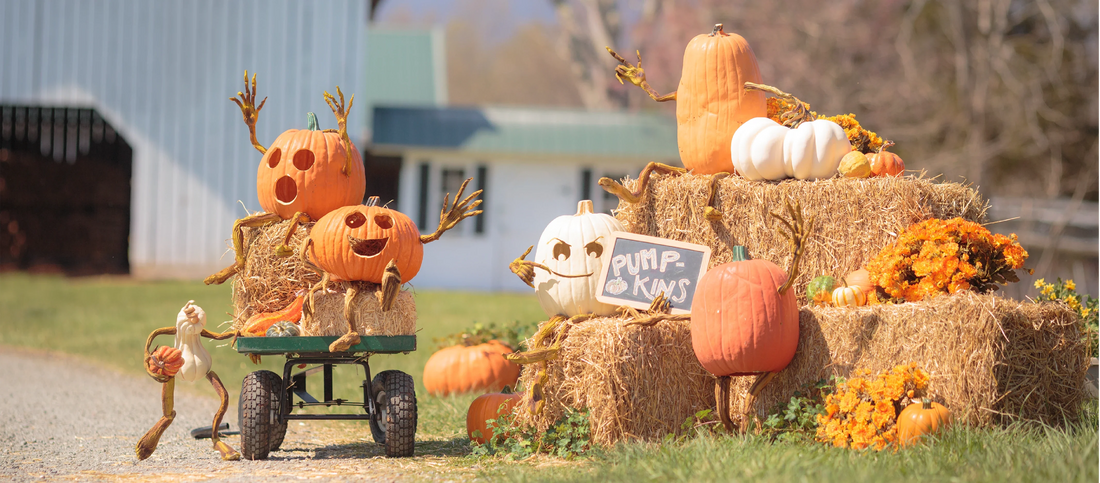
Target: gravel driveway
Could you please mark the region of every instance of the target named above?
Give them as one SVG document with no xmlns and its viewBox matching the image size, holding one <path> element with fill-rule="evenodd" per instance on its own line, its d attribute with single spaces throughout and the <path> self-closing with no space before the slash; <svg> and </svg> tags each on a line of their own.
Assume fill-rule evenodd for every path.
<svg viewBox="0 0 1100 483">
<path fill-rule="evenodd" d="M 242 481 L 354 480 L 471 479 L 474 468 L 455 467 L 450 443 L 417 441 L 417 458 L 386 459 L 382 449 L 369 438 L 369 433 L 347 423 L 291 422 L 282 450 L 273 453 L 267 461 L 221 461 L 209 439 L 197 440 L 190 437 L 189 430 L 210 424 L 217 405 L 213 390 L 204 379 L 199 383 L 177 383 L 175 403 L 177 418 L 162 437 L 156 452 L 146 461 L 137 461 L 134 445 L 160 416 L 160 387 L 153 379 L 122 374 L 70 356 L 0 346 L 0 456 L 0 480 L 31 481 L 39 480 Z M 237 431 L 236 399 L 232 399 L 225 420 Z M 234 448 L 240 449 L 240 437 L 234 434 L 223 439 Z"/>
</svg>

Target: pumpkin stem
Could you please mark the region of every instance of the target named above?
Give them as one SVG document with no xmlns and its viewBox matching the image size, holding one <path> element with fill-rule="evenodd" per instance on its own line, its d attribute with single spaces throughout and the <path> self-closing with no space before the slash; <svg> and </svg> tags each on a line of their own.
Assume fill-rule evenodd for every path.
<svg viewBox="0 0 1100 483">
<path fill-rule="evenodd" d="M 264 155 L 268 150 L 258 142 L 256 135 L 255 126 L 258 119 L 258 113 L 266 102 L 266 96 L 257 108 L 255 105 L 256 91 L 256 74 L 253 74 L 250 91 L 247 70 L 245 70 L 244 75 L 245 91 L 236 93 L 240 99 L 231 97 L 230 100 L 236 103 L 241 110 L 244 121 L 249 128 L 251 144 Z"/>
<path fill-rule="evenodd" d="M 732 261 L 744 261 L 749 260 L 746 247 L 740 245 L 736 245 L 731 248 Z"/>
<path fill-rule="evenodd" d="M 933 402 L 931 398 L 922 398 L 922 408 L 926 410 L 928 410 L 932 409 L 932 402 Z"/>
<path fill-rule="evenodd" d="M 713 37 L 716 35 L 727 36 L 729 35 L 724 32 L 722 23 L 717 23 L 713 28 L 711 33 L 707 36 Z"/>
<path fill-rule="evenodd" d="M 307 112 L 307 129 L 313 131 L 320 130 L 318 120 L 316 114 L 312 112 Z"/>
<path fill-rule="evenodd" d="M 799 126 L 801 123 L 814 121 L 815 117 L 809 109 L 809 105 L 803 102 L 796 97 L 777 88 L 771 86 L 749 82 L 745 82 L 745 90 L 759 90 L 773 95 L 786 101 L 792 105 L 791 109 L 780 117 L 783 119 L 782 125 L 793 129 Z"/>
<path fill-rule="evenodd" d="M 380 196 L 370 196 L 364 204 L 364 206 L 370 207 L 377 206 L 380 200 Z"/>
<path fill-rule="evenodd" d="M 791 287 L 799 271 L 799 264 L 805 249 L 805 240 L 808 236 L 813 224 L 813 218 L 804 221 L 800 202 L 793 206 L 787 199 L 786 209 L 791 218 L 790 222 L 774 211 L 769 214 L 778 220 L 786 227 L 789 232 L 779 231 L 779 233 L 789 240 L 793 255 L 787 273 L 789 278 L 777 291 L 782 294 Z"/>
<path fill-rule="evenodd" d="M 688 173 L 686 169 L 655 162 L 650 162 L 640 173 L 636 184 L 637 188 L 635 191 L 630 191 L 617 181 L 607 177 L 603 177 L 597 182 L 604 190 L 616 196 L 622 201 L 633 204 L 638 203 L 648 186 L 651 175 L 655 171 L 661 174 L 672 175 L 680 175 Z"/>
<path fill-rule="evenodd" d="M 660 94 L 651 87 L 646 80 L 644 70 L 641 65 L 642 61 L 640 51 L 636 51 L 638 58 L 638 62 L 637 66 L 631 65 L 626 59 L 609 47 L 604 47 L 621 65 L 616 66 L 615 71 L 615 76 L 622 85 L 624 78 L 632 84 L 641 88 L 654 100 L 658 102 L 663 102 L 676 100 L 676 91 L 663 95 Z"/>
</svg>

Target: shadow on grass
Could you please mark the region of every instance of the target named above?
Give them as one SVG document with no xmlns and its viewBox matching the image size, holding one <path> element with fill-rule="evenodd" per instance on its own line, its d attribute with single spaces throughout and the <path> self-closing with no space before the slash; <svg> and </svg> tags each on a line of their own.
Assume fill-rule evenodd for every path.
<svg viewBox="0 0 1100 483">
<path fill-rule="evenodd" d="M 289 448 L 285 451 L 271 452 L 271 459 L 280 459 L 284 456 L 288 459 L 295 459 L 313 453 L 313 459 L 349 459 L 385 457 L 385 449 L 383 445 L 372 442 L 356 442 L 352 443 L 337 444 L 307 448 Z M 461 458 L 470 454 L 470 447 L 469 440 L 464 437 L 447 440 L 438 439 L 418 441 L 415 444 L 414 457 L 428 456 Z"/>
</svg>

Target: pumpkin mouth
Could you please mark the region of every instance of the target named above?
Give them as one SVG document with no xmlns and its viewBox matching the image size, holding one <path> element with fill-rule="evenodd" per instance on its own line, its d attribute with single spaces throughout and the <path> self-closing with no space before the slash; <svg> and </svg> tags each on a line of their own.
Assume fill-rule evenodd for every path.
<svg viewBox="0 0 1100 483">
<path fill-rule="evenodd" d="M 383 251 L 388 243 L 388 238 L 370 239 L 366 239 L 358 238 L 348 235 L 348 242 L 351 248 L 352 252 L 361 257 L 369 258 L 376 256 Z"/>
<path fill-rule="evenodd" d="M 293 202 L 297 195 L 297 188 L 295 180 L 289 176 L 284 175 L 276 181 L 274 193 L 276 198 L 280 203 L 289 204 Z"/>
</svg>

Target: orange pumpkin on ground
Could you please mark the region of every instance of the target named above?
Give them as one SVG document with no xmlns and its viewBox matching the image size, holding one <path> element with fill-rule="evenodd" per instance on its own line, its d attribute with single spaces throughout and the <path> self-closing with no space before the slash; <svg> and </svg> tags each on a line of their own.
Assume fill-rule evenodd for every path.
<svg viewBox="0 0 1100 483">
<path fill-rule="evenodd" d="M 309 235 L 311 242 L 309 254 L 312 261 L 337 279 L 381 283 L 386 266 L 391 260 L 395 260 L 403 282 L 408 282 L 419 272 L 423 258 L 423 245 L 418 227 L 407 215 L 394 210 L 369 204 L 336 208 L 316 222 Z"/>
<path fill-rule="evenodd" d="M 908 405 L 899 415 L 897 421 L 897 438 L 899 446 L 903 447 L 917 444 L 923 435 L 932 434 L 951 424 L 952 418 L 950 411 L 945 407 L 925 397 L 921 401 Z"/>
<path fill-rule="evenodd" d="M 790 363 L 796 350 L 799 336 L 799 313 L 793 289 L 778 294 L 778 290 L 788 279 L 787 273 L 774 263 L 766 260 L 744 260 L 744 250 L 734 250 L 734 261 L 713 267 L 700 280 L 692 303 L 691 326 L 692 347 L 702 366 L 716 376 L 736 376 L 780 371 Z"/>
<path fill-rule="evenodd" d="M 361 156 L 354 144 L 345 142 L 340 132 L 332 130 L 324 131 L 318 129 L 316 115 L 309 113 L 307 130 L 290 129 L 278 136 L 263 156 L 257 172 L 257 192 L 260 205 L 264 211 L 277 214 L 283 219 L 289 219 L 299 212 L 304 212 L 313 219 L 318 219 L 337 207 L 361 204 L 365 191 L 365 172 Z"/>
<path fill-rule="evenodd" d="M 507 386 L 514 386 L 519 377 L 520 369 L 519 365 L 505 359 L 503 355 L 513 352 L 511 348 L 498 341 L 493 340 L 486 343 L 470 346 L 457 345 L 442 349 L 431 355 L 424 368 L 423 383 L 428 393 L 434 395 L 443 395 L 484 391 L 498 391 Z"/>
<path fill-rule="evenodd" d="M 151 354 L 150 358 L 147 362 L 147 368 L 150 372 L 170 377 L 174 377 L 178 372 L 184 363 L 181 350 L 170 346 L 161 346 Z"/>
<path fill-rule="evenodd" d="M 487 421 L 497 419 L 502 415 L 511 413 L 522 395 L 510 392 L 502 393 L 485 394 L 476 398 L 471 404 L 467 416 L 467 429 L 470 440 L 478 444 L 485 444 L 495 435 L 487 428 Z"/>
</svg>

